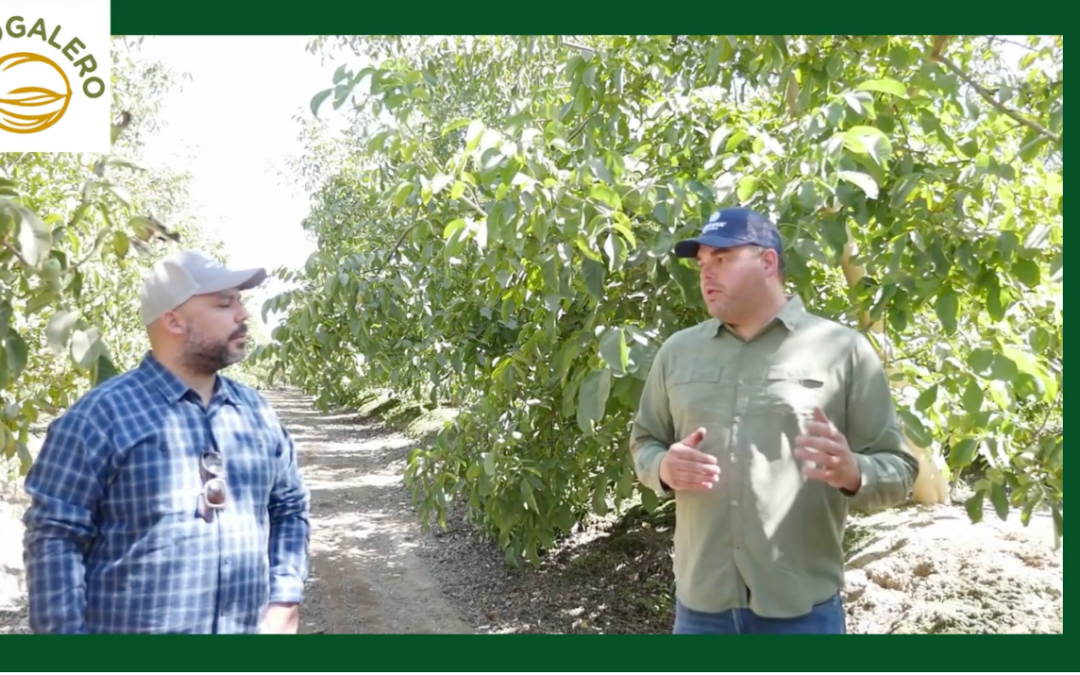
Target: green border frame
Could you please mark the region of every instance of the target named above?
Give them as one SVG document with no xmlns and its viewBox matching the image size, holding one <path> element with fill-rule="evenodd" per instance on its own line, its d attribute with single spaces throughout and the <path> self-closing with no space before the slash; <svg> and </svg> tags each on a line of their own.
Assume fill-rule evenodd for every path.
<svg viewBox="0 0 1080 675">
<path fill-rule="evenodd" d="M 496 0 L 449 2 L 442 0 L 413 0 L 408 3 L 329 3 L 300 6 L 280 0 L 190 0 L 178 5 L 160 5 L 144 0 L 111 0 L 112 32 L 116 35 L 301 35 L 344 34 L 678 34 L 688 31 L 730 34 L 778 33 L 796 34 L 1058 34 L 1061 22 L 1043 11 L 1017 11 L 1017 5 L 1000 0 L 962 0 L 935 4 L 929 12 L 924 4 L 892 5 L 825 4 L 778 0 L 762 4 L 706 2 L 680 5 L 593 3 L 571 1 L 510 4 Z"/>
<path fill-rule="evenodd" d="M 2 663 L 6 671 L 173 672 L 374 672 L 727 672 L 731 671 L 860 672 L 915 672 L 924 667 L 937 672 L 1048 672 L 1075 671 L 1080 662 L 1065 657 L 1063 636 L 1018 635 L 1014 636 L 784 636 L 781 643 L 771 636 L 497 635 L 307 635 L 303 636 L 4 636 Z M 898 658 L 902 653 L 917 657 L 917 661 Z"/>
<path fill-rule="evenodd" d="M 786 637 L 780 650 L 774 638 L 747 636 L 737 638 L 642 635 L 581 636 L 577 635 L 307 635 L 274 639 L 251 636 L 10 636 L 1 641 L 4 670 L 27 671 L 259 671 L 421 671 L 512 672 L 516 670 L 648 672 L 655 671 L 837 671 L 912 670 L 914 663 L 896 658 L 901 653 L 919 654 L 918 664 L 939 671 L 1072 671 L 1080 669 L 1080 659 L 1066 657 L 1063 636 L 1013 635 Z M 546 34 L 679 33 L 683 29 L 738 33 L 912 33 L 1057 34 L 1061 25 L 1042 12 L 1015 12 L 1015 5 L 993 2 L 942 3 L 926 13 L 921 5 L 810 5 L 783 0 L 766 5 L 707 3 L 677 6 L 676 11 L 655 5 L 564 3 L 529 4 L 515 17 L 514 6 L 485 0 L 468 4 L 414 0 L 407 9 L 399 4 L 308 5 L 300 9 L 294 3 L 242 0 L 191 0 L 179 6 L 156 5 L 145 0 L 111 0 L 112 32 L 117 35 L 226 35 L 411 34 Z M 542 661 L 522 660 L 526 654 L 540 656 Z M 312 95 L 324 85 L 312 82 Z"/>
</svg>

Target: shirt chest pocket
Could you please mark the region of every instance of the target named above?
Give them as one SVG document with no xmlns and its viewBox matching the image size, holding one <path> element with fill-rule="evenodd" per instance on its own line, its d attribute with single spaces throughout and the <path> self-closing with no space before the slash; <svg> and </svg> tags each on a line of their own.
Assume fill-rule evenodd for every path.
<svg viewBox="0 0 1080 675">
<path fill-rule="evenodd" d="M 774 415 L 779 412 L 799 415 L 810 415 L 815 407 L 825 407 L 827 402 L 828 381 L 826 371 L 818 368 L 780 364 L 769 367 L 762 382 L 751 394 L 751 411 Z"/>
<path fill-rule="evenodd" d="M 111 520 L 138 526 L 144 526 L 170 517 L 183 518 L 195 512 L 202 483 L 199 467 L 199 454 L 193 445 L 176 439 L 169 440 L 166 434 L 152 433 L 121 441 L 119 450 L 112 459 L 107 484 L 108 498 L 103 506 Z"/>
<path fill-rule="evenodd" d="M 222 444 L 222 453 L 225 458 L 230 495 L 241 503 L 266 504 L 276 475 L 276 447 L 273 439 L 266 433 L 256 430 L 234 431 L 227 436 L 229 442 Z"/>
<path fill-rule="evenodd" d="M 685 413 L 689 424 L 696 425 L 723 414 L 730 404 L 731 388 L 724 383 L 724 368 L 718 364 L 699 364 L 682 365 L 666 375 L 666 386 L 671 410 Z"/>
</svg>

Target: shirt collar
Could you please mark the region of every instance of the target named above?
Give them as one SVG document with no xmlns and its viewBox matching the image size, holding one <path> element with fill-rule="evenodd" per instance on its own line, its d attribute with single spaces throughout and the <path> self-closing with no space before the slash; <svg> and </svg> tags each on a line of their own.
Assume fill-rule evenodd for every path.
<svg viewBox="0 0 1080 675">
<path fill-rule="evenodd" d="M 802 299 L 798 295 L 788 296 L 787 301 L 770 321 L 766 323 L 766 327 L 770 325 L 775 321 L 781 322 L 789 331 L 793 332 L 798 329 L 807 313 Z M 727 327 L 720 320 L 713 318 L 712 322 L 715 329 L 715 334 L 718 335 Z"/>
<path fill-rule="evenodd" d="M 158 390 L 168 403 L 176 403 L 183 399 L 190 391 L 193 396 L 198 397 L 197 393 L 153 356 L 152 352 L 147 352 L 138 368 Z M 229 402 L 235 405 L 239 404 L 240 400 L 235 390 L 229 381 L 219 375 L 216 379 L 211 401 L 220 398 L 224 402 Z"/>
</svg>

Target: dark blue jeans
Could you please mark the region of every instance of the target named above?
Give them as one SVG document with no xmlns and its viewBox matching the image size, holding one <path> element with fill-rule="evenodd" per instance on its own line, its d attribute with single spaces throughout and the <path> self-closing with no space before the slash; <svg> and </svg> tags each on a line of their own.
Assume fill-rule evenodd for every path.
<svg viewBox="0 0 1080 675">
<path fill-rule="evenodd" d="M 718 613 L 706 613 L 689 609 L 676 599 L 676 614 L 673 634 L 703 634 L 707 635 L 726 634 L 846 634 L 846 618 L 840 597 L 838 593 L 826 601 L 814 606 L 808 615 L 787 619 L 779 619 L 760 617 L 747 608 L 728 610 Z"/>
</svg>

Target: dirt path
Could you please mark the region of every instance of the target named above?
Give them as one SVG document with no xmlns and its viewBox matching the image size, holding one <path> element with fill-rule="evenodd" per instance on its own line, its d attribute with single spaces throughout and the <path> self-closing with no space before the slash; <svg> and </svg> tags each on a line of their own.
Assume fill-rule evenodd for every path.
<svg viewBox="0 0 1080 675">
<path fill-rule="evenodd" d="M 472 632 L 442 595 L 424 563 L 413 553 L 422 534 L 411 511 L 402 479 L 405 459 L 412 447 L 409 440 L 358 418 L 357 414 L 323 415 L 313 410 L 309 399 L 292 391 L 273 391 L 264 393 L 296 440 L 301 460 L 302 471 L 312 495 L 312 569 L 301 617 L 302 633 L 467 633 Z"/>
</svg>

